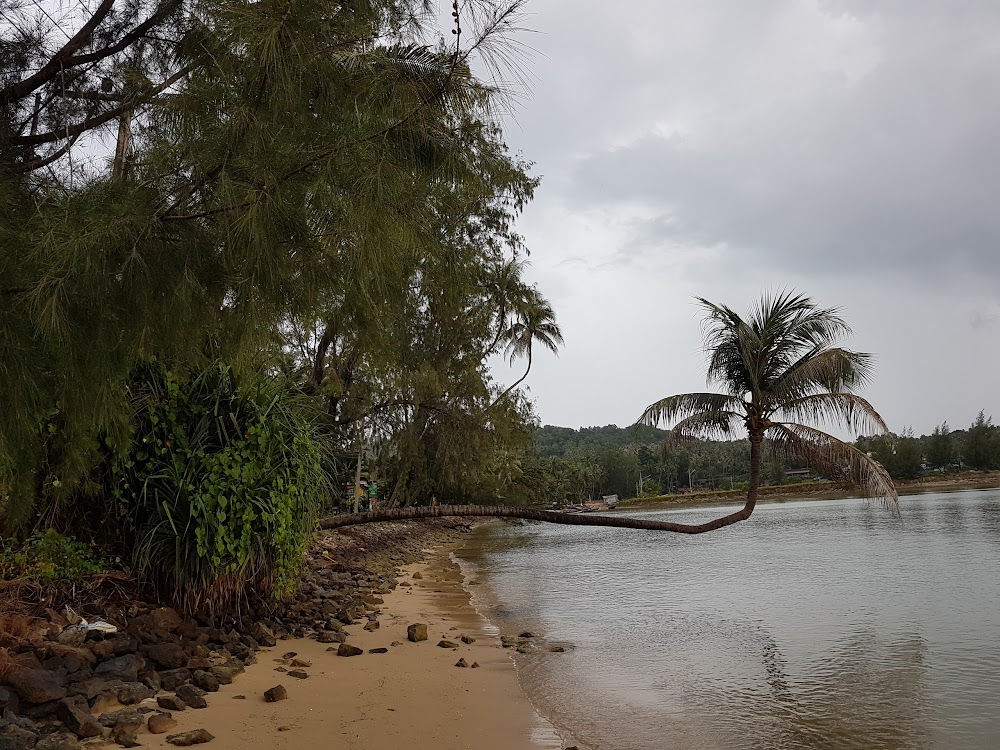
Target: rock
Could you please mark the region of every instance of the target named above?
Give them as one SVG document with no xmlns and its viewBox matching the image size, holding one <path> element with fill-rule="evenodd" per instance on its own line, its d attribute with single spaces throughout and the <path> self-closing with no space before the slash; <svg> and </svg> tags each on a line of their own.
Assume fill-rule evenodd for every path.
<svg viewBox="0 0 1000 750">
<path fill-rule="evenodd" d="M 355 646 L 345 643 L 341 643 L 337 651 L 337 655 L 346 657 L 359 655 L 363 654 L 363 650 Z"/>
<path fill-rule="evenodd" d="M 265 691 L 263 695 L 266 702 L 278 702 L 287 699 L 288 697 L 286 689 L 282 685 L 278 685 Z"/>
<path fill-rule="evenodd" d="M 550 646 L 548 650 L 554 653 L 563 653 L 567 650 L 562 646 Z"/>
<path fill-rule="evenodd" d="M 262 622 L 257 622 L 250 628 L 249 635 L 262 646 L 267 647 L 274 647 L 277 643 L 273 631 L 267 625 Z"/>
<path fill-rule="evenodd" d="M 183 620 L 179 614 L 172 608 L 163 607 L 151 611 L 146 617 L 146 621 L 151 629 L 163 632 L 171 632 L 180 628 L 183 624 Z"/>
<path fill-rule="evenodd" d="M 364 594 L 362 597 L 362 601 L 367 604 L 371 606 L 380 605 L 384 603 L 384 599 L 378 596 L 368 594 Z"/>
<path fill-rule="evenodd" d="M 308 668 L 312 667 L 312 663 L 306 660 L 293 658 L 290 662 L 290 666 L 295 667 L 304 668 Z"/>
<path fill-rule="evenodd" d="M 350 613 L 345 610 L 337 613 L 335 616 L 338 621 L 346 625 L 354 624 L 354 619 L 352 618 Z"/>
<path fill-rule="evenodd" d="M 454 665 L 457 667 L 466 668 L 469 666 L 464 658 L 460 658 L 458 662 Z"/>
<path fill-rule="evenodd" d="M 364 630 L 371 632 L 375 630 L 380 628 L 380 623 L 376 620 L 368 622 L 364 627 Z"/>
<path fill-rule="evenodd" d="M 173 718 L 170 714 L 160 713 L 155 713 L 149 717 L 147 725 L 148 731 L 152 734 L 163 734 L 177 727 L 177 720 Z"/>
<path fill-rule="evenodd" d="M 196 709 L 207 708 L 207 703 L 204 697 L 205 693 L 203 690 L 193 685 L 181 685 L 174 693 L 190 707 Z"/>
<path fill-rule="evenodd" d="M 83 700 L 79 698 L 75 699 L 64 699 L 59 703 L 56 714 L 64 726 L 79 737 L 84 739 L 100 735 L 102 731 L 101 725 L 89 711 L 79 705 L 76 701 Z M 85 700 L 82 705 L 86 706 Z"/>
<path fill-rule="evenodd" d="M 408 626 L 407 631 L 407 637 L 412 642 L 424 641 L 428 639 L 427 625 L 422 623 L 415 623 Z"/>
<path fill-rule="evenodd" d="M 177 643 L 163 643 L 150 646 L 145 652 L 154 663 L 158 666 L 165 669 L 178 669 L 187 666 L 188 662 L 188 656 L 184 649 Z"/>
<path fill-rule="evenodd" d="M 127 748 L 141 747 L 135 732 L 128 730 L 126 730 L 114 733 L 112 736 L 114 740 L 119 746 Z"/>
<path fill-rule="evenodd" d="M 107 679 L 115 679 L 133 683 L 138 681 L 138 669 L 145 664 L 140 665 L 141 659 L 134 654 L 127 654 L 101 662 L 94 671 L 94 675 Z"/>
<path fill-rule="evenodd" d="M 131 731 L 134 732 L 144 725 L 144 720 L 143 715 L 136 709 L 132 708 L 126 708 L 106 713 L 100 716 L 99 721 L 102 725 L 111 729 L 115 732 Z"/>
<path fill-rule="evenodd" d="M 92 700 L 103 694 L 111 695 L 117 701 L 117 690 L 125 685 L 118 679 L 110 678 L 106 677 L 95 677 L 75 683 L 69 686 L 68 691 L 68 695 L 73 696 L 79 695 Z"/>
<path fill-rule="evenodd" d="M 391 647 L 396 647 L 402 645 L 401 642 L 397 641 L 392 641 L 390 644 Z"/>
<path fill-rule="evenodd" d="M 137 682 L 123 685 L 117 689 L 116 693 L 118 701 L 124 705 L 133 705 L 153 696 L 156 692 L 148 686 Z"/>
<path fill-rule="evenodd" d="M 465 634 L 463 634 L 459 637 L 461 641 L 466 644 L 470 644 L 475 643 L 476 639 Z"/>
<path fill-rule="evenodd" d="M 232 696 L 232 699 L 242 700 L 246 700 L 246 695 L 241 694 L 237 694 Z"/>
<path fill-rule="evenodd" d="M 67 696 L 67 679 L 65 675 L 41 669 L 24 668 L 16 670 L 6 678 L 8 684 L 18 695 L 25 702 L 37 704 L 61 699 Z"/>
<path fill-rule="evenodd" d="M 368 653 L 373 654 L 379 654 L 388 652 L 388 648 L 381 647 L 379 648 L 375 648 L 369 649 Z"/>
<path fill-rule="evenodd" d="M 60 732 L 41 737 L 34 746 L 35 750 L 79 750 L 83 747 L 77 739 L 70 733 Z"/>
<path fill-rule="evenodd" d="M 167 735 L 166 741 L 177 746 L 188 746 L 210 742 L 215 737 L 203 729 L 198 729 L 174 735 Z"/>
<path fill-rule="evenodd" d="M 306 679 L 310 676 L 305 671 L 300 669 L 288 671 L 288 676 L 298 679 Z"/>
<path fill-rule="evenodd" d="M 219 681 L 213 674 L 200 670 L 196 670 L 192 677 L 192 683 L 199 688 L 207 692 L 218 692 L 220 685 Z"/>
<path fill-rule="evenodd" d="M 187 682 L 191 679 L 191 671 L 187 669 L 177 669 L 159 672 L 162 689 L 168 691 L 176 690 L 179 686 Z"/>
<path fill-rule="evenodd" d="M 29 750 L 35 746 L 38 740 L 37 735 L 33 732 L 14 725 L 9 725 L 0 729 L 0 750 Z"/>
<path fill-rule="evenodd" d="M 418 571 L 413 573 L 412 578 L 415 580 L 419 580 L 423 578 L 422 573 Z"/>
<path fill-rule="evenodd" d="M 473 662 L 471 666 L 471 668 L 478 668 L 481 666 L 477 663 L 479 662 Z"/>
<path fill-rule="evenodd" d="M 56 638 L 56 642 L 62 645 L 73 647 L 79 647 L 84 643 L 87 634 L 86 630 L 71 625 L 63 630 Z"/>
<path fill-rule="evenodd" d="M 9 710 L 15 714 L 19 712 L 19 698 L 17 694 L 8 687 L 0 687 L 0 716 L 5 710 Z"/>
<path fill-rule="evenodd" d="M 526 654 L 535 652 L 536 648 L 529 644 L 524 644 L 517 647 L 517 653 Z"/>
<path fill-rule="evenodd" d="M 519 638 L 533 638 L 537 637 L 536 635 L 529 631 L 525 631 L 519 634 Z"/>
<path fill-rule="evenodd" d="M 458 648 L 457 644 L 453 642 L 448 640 L 443 639 L 438 642 L 437 646 L 441 648 L 445 648 L 452 649 Z"/>
<path fill-rule="evenodd" d="M 173 711 L 182 711 L 186 709 L 187 705 L 181 698 L 175 695 L 162 695 L 157 697 L 157 705 L 161 708 Z"/>
<path fill-rule="evenodd" d="M 346 636 L 342 633 L 325 631 L 318 636 L 316 640 L 320 643 L 342 643 L 346 640 Z"/>
<path fill-rule="evenodd" d="M 281 658 L 284 659 L 288 660 L 292 659 L 298 655 L 297 652 L 291 651 L 284 653 Z"/>
<path fill-rule="evenodd" d="M 222 665 L 212 667 L 209 671 L 212 676 L 221 684 L 231 684 L 239 673 L 243 671 L 242 667 Z"/>
<path fill-rule="evenodd" d="M 282 666 L 278 666 L 273 670 L 282 673 L 287 673 L 288 671 L 287 669 Z"/>
</svg>

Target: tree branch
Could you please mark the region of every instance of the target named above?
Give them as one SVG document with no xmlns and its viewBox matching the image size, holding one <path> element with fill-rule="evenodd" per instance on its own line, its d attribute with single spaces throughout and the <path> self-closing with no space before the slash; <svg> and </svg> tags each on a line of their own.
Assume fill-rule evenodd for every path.
<svg viewBox="0 0 1000 750">
<path fill-rule="evenodd" d="M 117 107 L 68 127 L 31 136 L 22 136 L 11 139 L 13 145 L 24 146 L 35 146 L 53 142 L 66 138 L 72 138 L 106 123 L 134 108 L 149 101 L 153 97 L 170 87 L 191 70 L 193 66 L 187 66 L 148 91 L 143 95 L 127 100 Z"/>
<path fill-rule="evenodd" d="M 89 40 L 94 30 L 104 19 L 110 11 L 116 0 L 102 0 L 94 14 L 66 44 L 50 58 L 48 62 L 35 73 L 27 78 L 6 87 L 0 91 L 0 103 L 6 104 L 22 98 L 35 91 L 54 77 L 69 64 L 75 52 L 84 46 Z"/>
</svg>

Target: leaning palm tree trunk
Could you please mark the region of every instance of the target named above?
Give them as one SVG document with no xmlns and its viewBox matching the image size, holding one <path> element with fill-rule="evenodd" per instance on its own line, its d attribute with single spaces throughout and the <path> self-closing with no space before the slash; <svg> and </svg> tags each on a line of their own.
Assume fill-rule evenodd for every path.
<svg viewBox="0 0 1000 750">
<path fill-rule="evenodd" d="M 371 513 L 350 514 L 325 518 L 319 522 L 320 528 L 327 530 L 368 523 L 450 517 L 482 517 L 513 518 L 569 525 L 628 528 L 689 534 L 699 534 L 725 527 L 750 518 L 755 500 L 748 499 L 742 510 L 702 524 L 686 524 L 663 521 L 640 519 L 625 515 L 609 516 L 570 513 L 509 506 L 462 505 L 420 506 L 382 510 Z"/>
</svg>

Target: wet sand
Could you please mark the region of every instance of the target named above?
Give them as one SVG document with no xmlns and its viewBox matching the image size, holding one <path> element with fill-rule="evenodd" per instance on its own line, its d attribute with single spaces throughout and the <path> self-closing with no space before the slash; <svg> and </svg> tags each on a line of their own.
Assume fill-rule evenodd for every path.
<svg viewBox="0 0 1000 750">
<path fill-rule="evenodd" d="M 166 735 L 141 734 L 139 740 L 145 747 L 170 748 L 165 736 L 203 727 L 216 737 L 209 745 L 214 750 L 235 750 L 239 748 L 385 750 L 405 747 L 409 750 L 546 750 L 562 747 L 550 726 L 538 717 L 519 687 L 515 667 L 507 651 L 501 648 L 498 634 L 471 606 L 458 566 L 449 559 L 449 548 L 438 548 L 422 563 L 405 567 L 398 588 L 384 597 L 377 631 L 363 631 L 364 620 L 347 627 L 349 644 L 365 649 L 362 655 L 338 658 L 335 647 L 305 639 L 288 639 L 258 653 L 258 663 L 250 666 L 234 683 L 206 696 L 209 708 L 172 713 L 179 725 Z M 275 670 L 288 651 L 311 663 L 305 680 Z M 406 626 L 416 622 L 428 624 L 428 640 L 415 643 L 407 641 Z M 287 688 L 289 699 L 276 703 L 264 702 L 263 692 L 279 684 Z M 475 669 L 453 666 L 461 658 L 481 666 Z M 443 638 L 459 644 L 456 650 L 436 646 Z M 458 639 L 463 633 L 477 640 L 468 646 Z M 370 654 L 368 649 L 385 647 L 388 653 Z"/>
</svg>

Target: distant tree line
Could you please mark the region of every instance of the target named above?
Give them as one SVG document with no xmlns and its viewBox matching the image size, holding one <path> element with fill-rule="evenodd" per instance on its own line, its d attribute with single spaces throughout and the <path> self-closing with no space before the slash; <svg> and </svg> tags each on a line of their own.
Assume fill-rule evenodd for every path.
<svg viewBox="0 0 1000 750">
<path fill-rule="evenodd" d="M 749 441 L 692 441 L 666 448 L 669 431 L 643 426 L 622 428 L 614 425 L 576 429 L 546 425 L 534 431 L 534 455 L 524 457 L 522 484 L 537 488 L 537 497 L 560 502 L 575 502 L 614 493 L 622 497 L 648 496 L 701 489 L 740 489 L 749 473 Z M 854 445 L 873 456 L 898 480 L 911 480 L 926 474 L 972 470 L 1000 470 L 1000 426 L 994 425 L 991 417 L 981 411 L 968 429 L 951 430 L 946 421 L 935 427 L 930 435 L 916 436 L 910 427 L 886 437 L 859 437 Z M 803 461 L 765 455 L 763 474 L 766 484 L 772 485 L 800 481 L 805 475 L 788 473 L 810 468 Z"/>
</svg>

